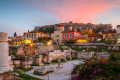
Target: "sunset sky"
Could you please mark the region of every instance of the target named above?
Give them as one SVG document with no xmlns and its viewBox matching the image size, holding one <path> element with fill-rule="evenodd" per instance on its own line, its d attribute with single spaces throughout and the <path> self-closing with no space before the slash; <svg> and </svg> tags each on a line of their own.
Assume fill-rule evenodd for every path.
<svg viewBox="0 0 120 80">
<path fill-rule="evenodd" d="M 70 21 L 82 23 L 86 23 L 90 22 L 95 24 L 104 23 L 104 24 L 111 23 L 113 26 L 114 27 L 119 24 L 120 24 L 120 0 L 0 0 L 0 32 L 8 32 L 11 37 L 15 31 L 17 34 L 21 35 L 22 33 L 27 31 L 28 30 L 33 30 L 34 28 L 34 26 L 39 26 L 53 24 L 64 22 L 68 22 Z"/>
</svg>

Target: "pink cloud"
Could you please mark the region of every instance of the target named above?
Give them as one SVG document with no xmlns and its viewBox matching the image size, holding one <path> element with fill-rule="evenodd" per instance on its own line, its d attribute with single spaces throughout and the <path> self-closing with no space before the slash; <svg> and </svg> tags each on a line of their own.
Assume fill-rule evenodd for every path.
<svg viewBox="0 0 120 80">
<path fill-rule="evenodd" d="M 83 23 L 90 22 L 94 22 L 95 18 L 100 15 L 108 14 L 110 9 L 117 8 L 115 7 L 120 7 L 120 5 L 117 4 L 120 3 L 120 0 L 45 0 L 40 2 L 37 0 L 30 0 L 32 1 L 32 5 L 33 4 L 38 8 L 44 10 L 45 10 L 56 15 L 61 19 L 66 21 L 81 22 L 85 22 Z"/>
</svg>

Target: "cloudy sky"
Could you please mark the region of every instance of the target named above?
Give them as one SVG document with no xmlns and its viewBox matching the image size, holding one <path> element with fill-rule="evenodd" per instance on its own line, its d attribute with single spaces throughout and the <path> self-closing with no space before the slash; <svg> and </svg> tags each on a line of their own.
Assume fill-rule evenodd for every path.
<svg viewBox="0 0 120 80">
<path fill-rule="evenodd" d="M 0 32 L 8 32 L 11 37 L 15 31 L 16 32 L 20 35 L 28 30 L 30 30 L 34 29 L 34 26 L 38 26 L 53 24 L 64 22 L 68 22 L 70 21 L 82 23 L 87 23 L 89 22 L 97 24 L 101 23 L 108 24 L 106 23 L 111 23 L 113 26 L 114 27 L 119 24 L 120 24 L 120 0 L 0 0 Z"/>
</svg>

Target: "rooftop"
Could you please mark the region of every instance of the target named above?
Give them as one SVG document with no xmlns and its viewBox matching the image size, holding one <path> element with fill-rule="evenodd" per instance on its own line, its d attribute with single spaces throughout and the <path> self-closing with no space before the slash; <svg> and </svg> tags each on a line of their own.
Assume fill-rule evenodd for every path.
<svg viewBox="0 0 120 80">
<path fill-rule="evenodd" d="M 73 32 L 77 32 L 77 30 L 66 30 L 61 33 L 64 33 Z M 79 33 L 79 32 L 78 31 L 78 33 Z"/>
<path fill-rule="evenodd" d="M 103 35 L 97 34 L 89 34 L 88 37 L 101 37 Z"/>
<path fill-rule="evenodd" d="M 32 31 L 30 32 L 26 32 L 29 33 L 39 33 L 49 35 L 51 34 L 47 33 L 36 31 Z"/>
<path fill-rule="evenodd" d="M 116 31 L 107 31 L 102 34 L 112 33 L 116 33 Z"/>
</svg>

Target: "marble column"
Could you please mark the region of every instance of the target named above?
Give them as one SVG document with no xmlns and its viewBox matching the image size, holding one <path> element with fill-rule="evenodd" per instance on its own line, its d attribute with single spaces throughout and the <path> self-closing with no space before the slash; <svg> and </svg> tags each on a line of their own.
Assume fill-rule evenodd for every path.
<svg viewBox="0 0 120 80">
<path fill-rule="evenodd" d="M 8 56 L 9 52 L 8 38 L 8 34 L 3 32 L 0 32 L 0 73 L 3 73 L 8 72 L 14 70 L 12 69 L 14 68 L 10 67 L 9 60 L 10 57 Z"/>
</svg>

